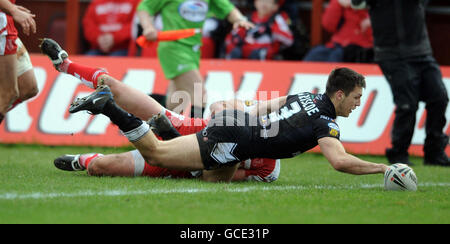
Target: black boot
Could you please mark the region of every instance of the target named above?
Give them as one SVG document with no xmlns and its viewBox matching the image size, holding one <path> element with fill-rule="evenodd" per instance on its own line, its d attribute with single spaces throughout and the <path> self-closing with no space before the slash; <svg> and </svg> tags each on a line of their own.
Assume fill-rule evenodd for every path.
<svg viewBox="0 0 450 244">
<path fill-rule="evenodd" d="M 450 166 L 450 161 L 448 157 L 445 152 L 445 149 L 448 144 L 449 138 L 448 136 L 442 135 L 439 139 L 435 140 L 432 143 L 427 137 L 426 143 L 424 146 L 424 164 L 427 165 Z"/>
</svg>

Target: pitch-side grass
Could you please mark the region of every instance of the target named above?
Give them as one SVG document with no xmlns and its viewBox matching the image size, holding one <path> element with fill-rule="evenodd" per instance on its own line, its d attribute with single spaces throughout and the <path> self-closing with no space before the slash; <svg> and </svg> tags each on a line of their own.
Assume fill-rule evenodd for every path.
<svg viewBox="0 0 450 244">
<path fill-rule="evenodd" d="M 385 223 L 450 223 L 450 168 L 423 166 L 422 158 L 411 158 L 417 166 L 413 167 L 418 177 L 419 185 L 417 192 L 390 192 L 383 190 L 383 175 L 354 176 L 334 171 L 321 154 L 307 153 L 291 159 L 282 160 L 280 177 L 276 182 L 270 183 L 245 182 L 228 184 L 224 183 L 215 184 L 192 180 L 109 177 L 90 177 L 84 172 L 66 172 L 58 170 L 53 166 L 53 159 L 65 153 L 84 153 L 89 152 L 118 153 L 131 149 L 129 148 L 56 147 L 14 145 L 0 145 L 0 223 L 172 223 L 179 224 L 202 223 L 229 223 L 233 224 L 274 223 Z M 380 163 L 386 163 L 385 157 L 360 156 L 367 160 Z"/>
</svg>

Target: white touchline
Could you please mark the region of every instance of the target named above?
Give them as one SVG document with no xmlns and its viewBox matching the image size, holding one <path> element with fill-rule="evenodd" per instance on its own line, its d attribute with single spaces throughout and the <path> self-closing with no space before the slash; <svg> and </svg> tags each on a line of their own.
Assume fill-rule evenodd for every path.
<svg viewBox="0 0 450 244">
<path fill-rule="evenodd" d="M 87 190 L 87 191 L 67 193 L 61 192 L 46 193 L 44 192 L 22 193 L 13 192 L 7 193 L 0 193 L 0 200 L 38 199 L 59 198 L 85 197 L 96 196 L 113 196 L 141 195 L 164 194 L 169 194 L 173 193 L 178 194 L 212 193 L 222 192 L 241 193 L 259 191 L 275 191 L 298 190 L 307 190 L 316 189 L 337 190 L 369 188 L 382 188 L 383 184 L 362 184 L 360 185 L 344 185 L 340 186 L 324 185 L 315 185 L 301 186 L 297 185 L 285 186 L 258 186 L 238 187 L 215 189 L 217 188 L 189 188 L 167 189 L 136 190 L 119 189 L 115 190 L 95 191 Z M 427 182 L 423 183 L 418 183 L 419 187 L 432 187 L 436 186 L 441 187 L 450 187 L 450 182 Z"/>
</svg>

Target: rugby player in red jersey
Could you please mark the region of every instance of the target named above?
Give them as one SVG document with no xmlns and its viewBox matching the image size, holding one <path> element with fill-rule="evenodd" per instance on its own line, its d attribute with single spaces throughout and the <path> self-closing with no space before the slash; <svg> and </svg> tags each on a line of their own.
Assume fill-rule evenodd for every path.
<svg viewBox="0 0 450 244">
<path fill-rule="evenodd" d="M 64 50 L 54 41 L 50 39 L 43 39 L 40 47 L 43 53 L 50 57 L 55 67 L 58 71 L 70 74 L 80 79 L 82 83 L 91 88 L 96 88 L 101 85 L 107 85 L 111 90 L 118 105 L 127 111 L 136 115 L 141 119 L 146 121 L 150 119 L 150 123 L 155 133 L 162 139 L 166 140 L 182 135 L 194 134 L 203 129 L 208 124 L 208 119 L 188 118 L 166 109 L 148 95 L 123 83 L 112 77 L 104 70 L 85 66 L 71 61 Z M 197 171 L 175 170 L 154 166 L 145 162 L 138 150 L 128 152 L 106 155 L 95 153 L 76 155 L 64 155 L 55 159 L 54 163 L 56 167 L 62 170 L 72 171 L 87 170 L 89 175 L 102 176 L 138 176 L 180 178 L 200 178 L 206 181 L 216 181 L 221 180 L 215 176 L 213 170 L 203 171 Z M 279 177 L 280 169 L 280 159 L 273 159 L 254 158 L 243 161 L 233 177 L 232 181 L 253 180 L 264 182 L 273 182 Z M 218 102 L 210 106 L 211 114 L 216 113 L 228 108 L 239 109 L 248 111 L 255 109 L 255 102 L 233 100 L 229 101 Z M 163 117 L 153 116 L 160 113 L 165 114 Z"/>
<path fill-rule="evenodd" d="M 0 0 L 0 90 L 0 125 L 7 114 L 6 113 L 22 102 L 33 97 L 38 93 L 37 82 L 34 74 L 32 65 L 27 51 L 23 44 L 18 37 L 18 32 L 15 26 L 15 23 L 21 27 L 24 34 L 36 33 L 36 24 L 34 19 L 35 15 L 29 10 L 21 6 L 15 4 L 15 0 Z"/>
</svg>

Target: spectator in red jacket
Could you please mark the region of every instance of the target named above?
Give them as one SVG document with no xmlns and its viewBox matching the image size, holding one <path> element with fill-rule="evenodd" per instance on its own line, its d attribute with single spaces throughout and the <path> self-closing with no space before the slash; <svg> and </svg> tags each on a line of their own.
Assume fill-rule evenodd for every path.
<svg viewBox="0 0 450 244">
<path fill-rule="evenodd" d="M 283 12 L 279 12 L 279 4 L 283 1 L 279 0 L 255 0 L 254 4 L 256 9 L 251 15 L 250 21 L 255 24 L 255 27 L 247 31 L 241 28 L 232 31 L 226 38 L 226 53 L 227 58 L 236 59 L 242 58 L 247 59 L 256 59 L 260 60 L 273 59 L 279 52 L 280 48 L 290 47 L 294 42 L 293 35 L 288 24 L 290 21 L 288 15 Z"/>
<path fill-rule="evenodd" d="M 371 57 L 359 57 L 362 55 L 368 55 L 373 57 L 373 41 L 372 30 L 369 15 L 367 10 L 355 10 L 350 7 L 351 0 L 331 0 L 322 17 L 322 25 L 325 30 L 332 34 L 330 41 L 324 45 L 319 45 L 311 49 L 305 56 L 303 60 L 308 61 L 347 62 L 370 61 Z"/>
<path fill-rule="evenodd" d="M 129 43 L 131 40 L 131 27 L 136 8 L 140 1 L 141 0 L 93 0 L 88 7 L 83 19 L 84 36 L 90 45 L 90 50 L 85 54 L 93 55 L 126 56 L 128 51 Z"/>
</svg>

